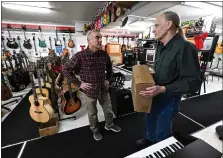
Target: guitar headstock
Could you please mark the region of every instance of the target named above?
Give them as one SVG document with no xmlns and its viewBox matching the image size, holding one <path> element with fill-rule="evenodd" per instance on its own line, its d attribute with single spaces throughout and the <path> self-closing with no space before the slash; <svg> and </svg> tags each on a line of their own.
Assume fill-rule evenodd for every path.
<svg viewBox="0 0 223 158">
<path fill-rule="evenodd" d="M 49 37 L 50 42 L 51 41 L 51 37 Z"/>
<path fill-rule="evenodd" d="M 35 33 L 33 36 L 33 41 L 35 41 Z"/>
<path fill-rule="evenodd" d="M 20 37 L 18 36 L 17 35 L 17 40 L 20 41 Z"/>
<path fill-rule="evenodd" d="M 39 26 L 38 29 L 41 33 L 41 26 Z"/>
<path fill-rule="evenodd" d="M 25 25 L 21 25 L 23 31 L 26 31 L 26 29 Z"/>
<path fill-rule="evenodd" d="M 4 36 L 1 36 L 1 40 L 4 41 Z"/>
</svg>

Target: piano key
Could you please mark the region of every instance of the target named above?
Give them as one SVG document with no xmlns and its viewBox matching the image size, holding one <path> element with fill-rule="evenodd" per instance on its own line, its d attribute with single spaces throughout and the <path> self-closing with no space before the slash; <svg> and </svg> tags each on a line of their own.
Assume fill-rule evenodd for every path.
<svg viewBox="0 0 223 158">
<path fill-rule="evenodd" d="M 170 146 L 176 153 L 177 149 L 177 148 L 174 147 L 172 143 Z"/>
<path fill-rule="evenodd" d="M 159 158 L 158 154 L 156 152 L 152 153 L 154 154 L 156 158 Z"/>
<path fill-rule="evenodd" d="M 164 158 L 164 157 L 158 150 L 157 153 L 158 154 L 160 158 Z"/>
<path fill-rule="evenodd" d="M 166 156 L 168 156 L 168 152 L 167 154 L 166 151 L 163 149 L 161 149 L 162 153 Z"/>
<path fill-rule="evenodd" d="M 155 158 L 150 154 L 148 158 Z"/>
<path fill-rule="evenodd" d="M 172 144 L 173 146 L 179 150 L 181 148 L 176 145 L 176 144 Z"/>
<path fill-rule="evenodd" d="M 169 152 L 171 152 L 171 154 L 175 151 L 172 151 L 168 146 L 166 147 Z"/>
<path fill-rule="evenodd" d="M 177 142 L 175 143 L 178 144 L 182 149 L 184 147 L 181 143 Z"/>
<path fill-rule="evenodd" d="M 165 148 L 163 148 L 166 152 L 169 156 L 171 153 Z"/>
</svg>

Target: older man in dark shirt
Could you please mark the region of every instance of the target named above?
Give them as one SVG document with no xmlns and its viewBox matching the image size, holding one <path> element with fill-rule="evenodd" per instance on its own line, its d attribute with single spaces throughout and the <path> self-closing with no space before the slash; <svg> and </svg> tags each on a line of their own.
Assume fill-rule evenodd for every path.
<svg viewBox="0 0 223 158">
<path fill-rule="evenodd" d="M 185 40 L 184 35 L 182 30 L 179 26 L 180 22 L 179 16 L 175 13 L 170 11 L 164 13 L 156 18 L 155 26 L 153 31 L 156 37 L 159 42 L 156 53 L 155 72 L 154 78 L 156 85 L 152 87 L 148 87 L 145 91 L 141 91 L 140 94 L 145 97 L 149 98 L 153 98 L 152 108 L 150 113 L 146 113 L 146 124 L 147 128 L 146 139 L 144 139 L 137 141 L 137 145 L 141 147 L 145 147 L 168 138 L 172 133 L 172 121 L 176 116 L 179 111 L 179 106 L 181 99 L 181 95 L 184 93 L 192 93 L 200 89 L 201 83 L 200 74 L 200 70 L 198 58 L 198 53 L 196 49 L 193 44 Z"/>
<path fill-rule="evenodd" d="M 102 50 L 102 36 L 98 30 L 93 30 L 88 33 L 87 37 L 88 43 L 88 48 L 73 55 L 71 59 L 67 62 L 65 64 L 63 68 L 63 72 L 64 76 L 68 78 L 70 82 L 74 83 L 82 90 L 84 94 L 83 103 L 87 106 L 88 114 L 90 125 L 90 127 L 93 132 L 93 136 L 95 140 L 101 140 L 102 138 L 97 125 L 98 124 L 97 109 L 96 105 L 98 100 L 102 107 L 104 112 L 105 118 L 105 123 L 106 121 L 105 128 L 107 130 L 111 130 L 115 132 L 121 131 L 121 128 L 113 123 L 113 116 L 112 107 L 110 99 L 108 92 L 109 85 L 109 81 L 111 77 L 112 71 L 112 66 L 110 58 L 106 52 Z M 79 81 L 75 75 L 80 75 L 81 81 Z"/>
</svg>

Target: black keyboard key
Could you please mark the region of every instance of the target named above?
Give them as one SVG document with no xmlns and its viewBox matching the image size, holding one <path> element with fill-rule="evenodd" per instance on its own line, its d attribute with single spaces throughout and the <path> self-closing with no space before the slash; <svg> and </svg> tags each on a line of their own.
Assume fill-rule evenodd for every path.
<svg viewBox="0 0 223 158">
<path fill-rule="evenodd" d="M 166 151 L 163 149 L 161 149 L 162 153 L 166 156 L 168 156 L 168 152 L 167 154 Z"/>
<path fill-rule="evenodd" d="M 162 154 L 158 151 L 157 150 L 157 154 L 161 157 L 159 158 L 164 158 Z"/>
<path fill-rule="evenodd" d="M 176 141 L 177 145 L 179 145 L 182 149 L 184 147 L 181 143 L 177 142 Z"/>
<path fill-rule="evenodd" d="M 176 153 L 177 149 L 177 148 L 174 147 L 172 143 L 170 146 Z"/>
<path fill-rule="evenodd" d="M 149 155 L 149 158 L 155 158 L 151 155 Z"/>
<path fill-rule="evenodd" d="M 169 156 L 171 154 L 165 147 L 164 149 Z"/>
<path fill-rule="evenodd" d="M 180 149 L 177 145 L 173 144 L 173 146 L 179 150 Z"/>
<path fill-rule="evenodd" d="M 159 158 L 158 154 L 154 152 L 153 154 L 157 157 L 155 158 Z"/>
<path fill-rule="evenodd" d="M 173 152 L 168 146 L 166 147 L 169 152 L 171 152 L 172 155 Z"/>
</svg>

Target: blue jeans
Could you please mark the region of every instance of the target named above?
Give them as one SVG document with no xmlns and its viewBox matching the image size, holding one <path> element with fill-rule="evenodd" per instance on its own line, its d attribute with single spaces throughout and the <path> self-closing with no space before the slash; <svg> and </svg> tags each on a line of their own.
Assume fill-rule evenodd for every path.
<svg viewBox="0 0 223 158">
<path fill-rule="evenodd" d="M 158 96 L 153 99 L 152 108 L 150 113 L 146 113 L 146 127 L 147 131 L 146 135 L 147 139 L 153 142 L 158 142 L 163 140 L 171 136 L 172 132 L 172 123 L 174 119 L 179 111 L 179 105 L 181 100 L 181 96 L 171 97 L 164 96 L 160 97 Z"/>
</svg>

